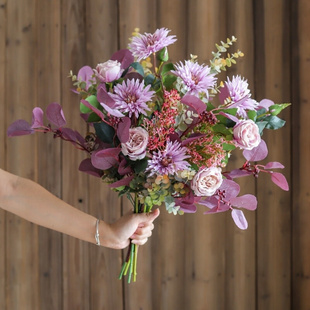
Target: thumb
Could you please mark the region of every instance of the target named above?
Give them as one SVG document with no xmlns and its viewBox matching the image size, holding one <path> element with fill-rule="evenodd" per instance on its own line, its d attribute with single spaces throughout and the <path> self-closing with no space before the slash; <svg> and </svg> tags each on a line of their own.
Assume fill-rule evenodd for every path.
<svg viewBox="0 0 310 310">
<path fill-rule="evenodd" d="M 154 210 L 154 211 L 146 213 L 140 213 L 139 216 L 140 223 L 147 222 L 153 222 L 159 215 L 160 214 L 160 210 L 158 208 Z"/>
</svg>

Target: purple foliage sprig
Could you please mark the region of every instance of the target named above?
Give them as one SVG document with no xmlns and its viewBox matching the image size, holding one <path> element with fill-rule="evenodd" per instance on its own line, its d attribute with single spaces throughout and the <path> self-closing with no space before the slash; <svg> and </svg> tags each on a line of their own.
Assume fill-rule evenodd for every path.
<svg viewBox="0 0 310 310">
<path fill-rule="evenodd" d="M 11 124 L 8 128 L 7 133 L 9 137 L 19 136 L 32 134 L 36 132 L 51 133 L 53 134 L 54 138 L 60 138 L 65 141 L 72 143 L 77 149 L 85 151 L 89 153 L 91 152 L 91 148 L 89 146 L 89 141 L 86 141 L 84 137 L 78 132 L 69 128 L 65 127 L 66 121 L 63 111 L 61 107 L 58 103 L 52 103 L 47 106 L 46 111 L 46 117 L 49 122 L 47 125 L 44 125 L 44 113 L 42 109 L 38 107 L 34 107 L 32 114 L 32 123 L 30 124 L 24 120 L 17 120 Z"/>
<path fill-rule="evenodd" d="M 258 161 L 260 161 L 266 158 L 268 154 L 268 149 L 266 143 L 261 139 L 261 143 L 256 147 L 251 150 L 244 150 L 243 155 L 246 160 L 244 164 L 239 169 L 235 169 L 229 172 L 225 172 L 224 174 L 226 178 L 231 179 L 252 175 L 257 178 L 258 178 L 260 172 L 266 173 L 270 175 L 273 183 L 274 183 L 282 189 L 288 192 L 289 188 L 288 182 L 285 177 L 282 173 L 276 172 L 270 169 L 281 169 L 286 168 L 281 163 L 277 162 L 269 162 L 265 165 L 255 163 Z"/>
</svg>

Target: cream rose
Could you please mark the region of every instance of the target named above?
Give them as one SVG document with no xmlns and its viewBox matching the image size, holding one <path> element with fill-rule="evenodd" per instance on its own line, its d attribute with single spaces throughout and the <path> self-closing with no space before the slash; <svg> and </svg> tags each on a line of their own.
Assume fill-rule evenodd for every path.
<svg viewBox="0 0 310 310">
<path fill-rule="evenodd" d="M 129 131 L 129 140 L 125 143 L 121 143 L 122 153 L 127 156 L 128 155 L 130 159 L 134 161 L 137 160 L 142 159 L 145 157 L 146 153 L 146 149 L 148 142 L 148 132 L 142 128 L 140 127 L 136 127 L 138 128 L 130 128 Z"/>
<path fill-rule="evenodd" d="M 111 82 L 120 78 L 124 70 L 122 69 L 121 68 L 121 63 L 115 60 L 107 60 L 109 61 L 103 63 L 99 63 L 94 71 L 97 78 L 102 82 Z"/>
<path fill-rule="evenodd" d="M 223 180 L 221 172 L 221 168 L 215 167 L 212 167 L 208 168 L 204 168 L 199 170 L 194 177 L 192 181 L 191 187 L 193 190 L 196 196 L 212 196 L 221 185 Z"/>
<path fill-rule="evenodd" d="M 261 141 L 261 138 L 258 127 L 253 120 L 242 120 L 235 125 L 233 129 L 234 140 L 235 140 L 237 147 L 238 145 L 241 149 L 250 150 L 259 145 Z"/>
</svg>

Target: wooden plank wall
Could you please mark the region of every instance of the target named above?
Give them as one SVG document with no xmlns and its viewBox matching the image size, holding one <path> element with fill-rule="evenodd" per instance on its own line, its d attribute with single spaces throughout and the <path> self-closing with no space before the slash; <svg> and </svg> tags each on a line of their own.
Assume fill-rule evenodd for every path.
<svg viewBox="0 0 310 310">
<path fill-rule="evenodd" d="M 78 173 L 77 168 L 82 156 L 70 145 L 39 135 L 10 139 L 5 136 L 9 124 L 20 117 L 30 120 L 32 108 L 38 105 L 44 108 L 51 102 L 61 102 L 69 125 L 78 130 L 85 131 L 78 114 L 78 99 L 70 91 L 71 83 L 67 77 L 71 68 L 75 73 L 83 64 L 93 66 L 108 59 L 117 48 L 125 48 L 134 28 L 139 27 L 142 32 L 152 32 L 159 27 L 168 27 L 179 39 L 169 50 L 172 61 L 186 60 L 190 53 L 199 55 L 200 62 L 208 63 L 215 43 L 234 35 L 238 38 L 238 47 L 246 54 L 228 74 L 243 74 L 248 80 L 253 94 L 258 101 L 266 97 L 278 102 L 293 102 L 292 106 L 283 115 L 288 124 L 278 132 L 265 133 L 264 138 L 270 146 L 268 160 L 279 160 L 286 166 L 285 173 L 292 189 L 288 193 L 277 189 L 266 176 L 262 175 L 258 180 L 242 180 L 243 193 L 257 193 L 260 208 L 254 213 L 246 212 L 249 223 L 248 231 L 238 231 L 228 213 L 204 217 L 202 208 L 197 214 L 180 217 L 169 215 L 163 209 L 150 241 L 139 251 L 138 282 L 130 285 L 117 279 L 123 255 L 122 251 L 100 248 L 29 223 L 0 209 L 0 310 L 116 309 L 171 310 L 177 309 L 206 310 L 309 310 L 310 271 L 309 179 L 310 136 L 307 122 L 310 118 L 309 100 L 310 44 L 310 5 L 308 0 L 234 0 L 147 0 L 55 0 L 51 1 L 43 0 L 0 0 L 0 140 L 0 167 L 14 173 L 35 180 L 56 195 L 78 208 L 108 221 L 114 221 L 129 208 L 129 202 L 120 200 L 97 179 Z M 242 164 L 242 159 L 237 157 L 232 159 L 234 165 Z"/>
</svg>

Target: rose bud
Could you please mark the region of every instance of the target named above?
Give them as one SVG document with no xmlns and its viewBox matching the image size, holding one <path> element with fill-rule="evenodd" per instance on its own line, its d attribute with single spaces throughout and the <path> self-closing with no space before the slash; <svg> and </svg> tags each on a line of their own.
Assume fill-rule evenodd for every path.
<svg viewBox="0 0 310 310">
<path fill-rule="evenodd" d="M 122 69 L 121 68 L 121 63 L 115 60 L 107 60 L 109 61 L 103 63 L 99 63 L 94 70 L 94 73 L 101 83 L 102 82 L 106 83 L 114 81 L 120 78 L 124 70 Z"/>
</svg>

